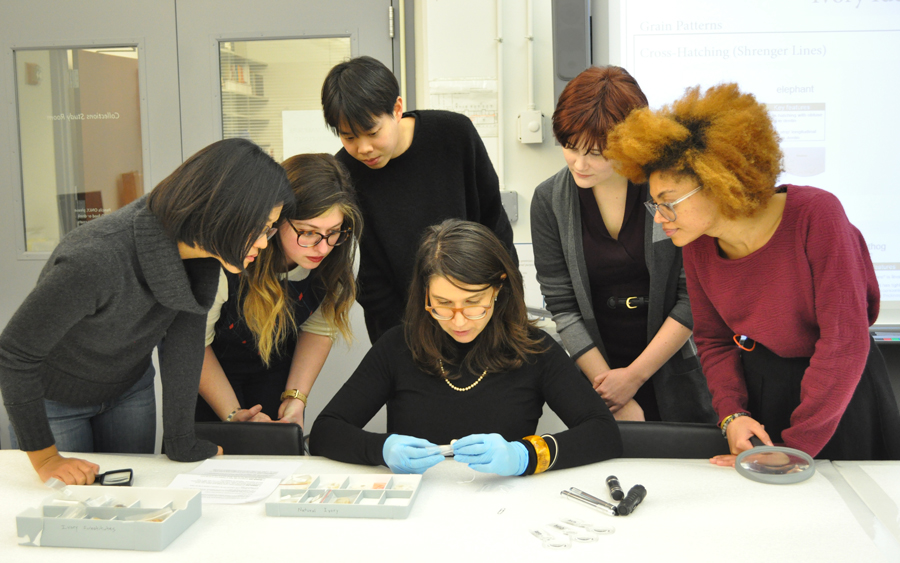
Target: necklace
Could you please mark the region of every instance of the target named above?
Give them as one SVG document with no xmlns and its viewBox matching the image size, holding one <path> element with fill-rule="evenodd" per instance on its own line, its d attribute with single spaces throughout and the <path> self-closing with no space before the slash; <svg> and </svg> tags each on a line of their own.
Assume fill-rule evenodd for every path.
<svg viewBox="0 0 900 563">
<path fill-rule="evenodd" d="M 446 373 L 444 369 L 443 364 L 441 359 L 439 359 L 439 365 L 441 372 L 444 377 L 445 383 L 452 389 L 459 392 L 464 392 L 470 390 L 479 384 L 486 375 L 488 370 L 484 370 L 480 377 L 473 383 L 465 387 L 458 387 L 452 384 L 446 377 Z"/>
</svg>

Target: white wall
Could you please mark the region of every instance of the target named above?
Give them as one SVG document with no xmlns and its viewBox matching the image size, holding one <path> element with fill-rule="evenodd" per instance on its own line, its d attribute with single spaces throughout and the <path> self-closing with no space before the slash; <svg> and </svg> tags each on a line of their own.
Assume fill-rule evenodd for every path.
<svg viewBox="0 0 900 563">
<path fill-rule="evenodd" d="M 534 44 L 533 83 L 535 108 L 543 113 L 544 142 L 540 144 L 520 144 L 517 139 L 517 116 L 527 108 L 528 76 L 526 28 L 526 2 L 522 0 L 416 0 L 416 20 L 417 108 L 429 109 L 430 93 L 429 84 L 436 80 L 485 78 L 499 80 L 499 138 L 485 137 L 485 144 L 501 179 L 501 189 L 518 192 L 518 220 L 513 223 L 515 243 L 531 242 L 529 214 L 532 193 L 537 185 L 564 166 L 561 149 L 552 138 L 550 120 L 555 104 L 553 96 L 551 7 L 550 0 L 533 0 L 533 30 Z M 497 42 L 498 30 L 503 42 Z"/>
</svg>

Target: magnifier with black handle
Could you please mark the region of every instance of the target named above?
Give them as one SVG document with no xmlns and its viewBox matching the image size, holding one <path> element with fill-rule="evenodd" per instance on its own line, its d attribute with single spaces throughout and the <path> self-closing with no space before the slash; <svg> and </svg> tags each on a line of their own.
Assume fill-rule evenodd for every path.
<svg viewBox="0 0 900 563">
<path fill-rule="evenodd" d="M 754 435 L 750 440 L 754 447 L 738 455 L 735 464 L 736 470 L 743 476 L 756 481 L 772 484 L 789 484 L 801 482 L 812 477 L 815 472 L 815 465 L 811 456 L 804 452 L 796 449 L 780 446 L 766 446 Z"/>
</svg>

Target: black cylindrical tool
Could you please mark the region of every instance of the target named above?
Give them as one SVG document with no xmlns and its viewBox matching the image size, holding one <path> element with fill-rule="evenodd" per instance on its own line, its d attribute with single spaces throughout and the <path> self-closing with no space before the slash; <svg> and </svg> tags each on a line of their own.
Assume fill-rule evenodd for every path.
<svg viewBox="0 0 900 563">
<path fill-rule="evenodd" d="M 617 501 L 621 501 L 624 497 L 624 493 L 616 476 L 610 475 L 606 480 L 609 490 L 610 494 L 613 499 Z"/>
<path fill-rule="evenodd" d="M 641 485 L 636 485 L 631 488 L 623 500 L 618 504 L 617 509 L 618 514 L 624 516 L 633 512 L 646 496 L 647 492 L 645 488 Z"/>
</svg>

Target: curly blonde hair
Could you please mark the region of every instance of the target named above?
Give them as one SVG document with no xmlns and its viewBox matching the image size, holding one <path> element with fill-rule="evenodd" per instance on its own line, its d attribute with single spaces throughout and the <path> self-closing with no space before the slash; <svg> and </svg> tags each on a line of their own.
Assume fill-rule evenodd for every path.
<svg viewBox="0 0 900 563">
<path fill-rule="evenodd" d="M 752 94 L 739 92 L 737 84 L 728 83 L 714 86 L 701 95 L 699 86 L 688 89 L 682 98 L 656 112 L 646 108 L 635 110 L 609 134 L 604 156 L 613 162 L 618 172 L 636 183 L 645 182 L 654 171 L 669 176 L 694 178 L 717 204 L 722 214 L 730 219 L 753 215 L 764 206 L 775 192 L 775 182 L 782 169 L 782 153 L 779 145 L 780 139 L 765 108 Z"/>
</svg>

